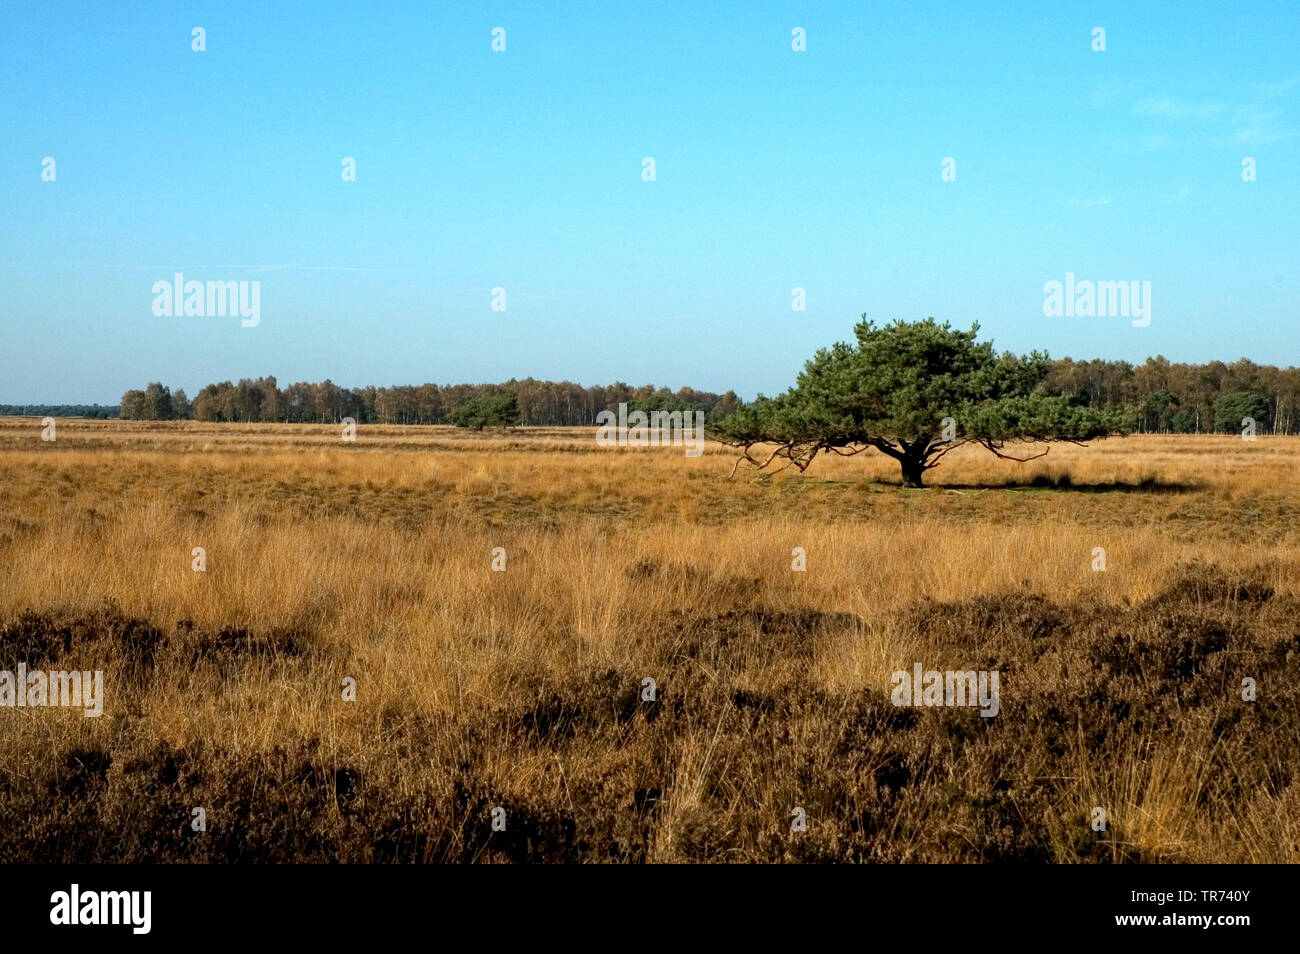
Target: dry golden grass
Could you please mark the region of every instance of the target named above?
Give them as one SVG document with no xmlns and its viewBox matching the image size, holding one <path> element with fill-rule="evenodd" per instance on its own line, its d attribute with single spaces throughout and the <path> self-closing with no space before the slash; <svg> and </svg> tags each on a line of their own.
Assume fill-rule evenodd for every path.
<svg viewBox="0 0 1300 954">
<path fill-rule="evenodd" d="M 482 436 L 443 428 L 361 427 L 353 444 L 336 427 L 60 421 L 55 443 L 42 443 L 36 419 L 0 419 L 0 617 L 10 669 L 31 633 L 70 632 L 62 659 L 103 660 L 108 687 L 103 719 L 64 710 L 0 710 L 0 809 L 7 815 L 57 805 L 39 824 L 5 816 L 5 856 L 306 859 L 971 860 L 989 857 L 1278 861 L 1295 858 L 1299 714 L 1239 701 L 1241 660 L 1270 661 L 1270 680 L 1297 676 L 1300 543 L 1300 438 L 1136 437 L 1054 448 L 1045 459 L 1016 465 L 967 448 L 950 455 L 923 491 L 900 489 L 895 464 L 877 455 L 820 460 L 807 472 L 758 480 L 719 445 L 693 460 L 677 449 L 598 449 L 590 429 L 531 429 Z M 972 712 L 909 712 L 888 706 L 889 673 L 914 663 L 964 669 L 987 657 L 1008 668 L 998 736 Z M 1098 690 L 1092 679 L 1123 683 L 1124 705 L 1161 707 L 1146 725 L 1070 726 L 1021 751 L 1068 695 Z M 1105 655 L 1112 640 L 1149 631 L 1154 653 L 1203 623 L 1227 634 L 1166 682 Z M 1275 593 L 1272 600 L 1161 602 L 1197 561 Z M 1021 632 L 1042 599 L 1062 617 L 1047 654 Z M 140 637 L 133 625 L 155 633 L 160 649 L 139 679 L 122 676 Z M 965 630 L 917 622 L 940 603 L 953 620 L 983 599 L 993 607 Z M 1114 830 L 1099 836 L 1085 822 L 1092 805 L 1106 805 Z M 488 809 L 510 805 L 508 832 L 490 833 Z M 637 693 L 645 675 L 660 683 L 662 700 L 645 706 Z M 189 832 L 189 807 L 205 805 L 211 832 Z M 809 832 L 788 831 L 793 805 L 808 807 Z M 194 546 L 207 550 L 207 572 L 190 570 Z M 792 548 L 807 551 L 807 572 L 791 572 Z M 343 678 L 357 679 L 357 701 L 341 699 Z M 493 548 L 506 550 L 506 572 L 491 571 Z M 1094 547 L 1106 549 L 1107 571 L 1092 571 Z"/>
</svg>

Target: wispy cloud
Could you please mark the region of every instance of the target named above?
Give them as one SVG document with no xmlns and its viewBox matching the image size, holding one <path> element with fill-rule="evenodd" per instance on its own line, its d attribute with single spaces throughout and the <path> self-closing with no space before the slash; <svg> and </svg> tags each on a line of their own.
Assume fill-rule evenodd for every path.
<svg viewBox="0 0 1300 954">
<path fill-rule="evenodd" d="M 1216 118 L 1224 113 L 1227 108 L 1223 102 L 1207 101 L 1198 102 L 1178 99 L 1170 96 L 1148 97 L 1134 105 L 1134 112 L 1139 115 L 1177 120 L 1203 120 Z"/>
<path fill-rule="evenodd" d="M 1111 205 L 1113 200 L 1110 195 L 1097 197 L 1087 198 L 1071 197 L 1068 201 L 1069 206 L 1073 208 L 1085 208 Z"/>
<path fill-rule="evenodd" d="M 1300 73 L 1291 77 L 1275 82 L 1260 82 L 1254 85 L 1262 99 L 1273 99 L 1284 95 L 1300 85 Z"/>
<path fill-rule="evenodd" d="M 192 269 L 201 271 L 264 273 L 283 271 L 380 272 L 387 273 L 400 273 L 414 271 L 411 269 L 404 269 L 381 267 L 341 265 L 309 265 L 301 263 L 262 264 L 256 265 L 219 265 L 195 263 L 139 264 L 82 263 L 83 267 L 94 267 L 111 269 L 176 270 Z"/>
<path fill-rule="evenodd" d="M 396 273 L 410 270 L 404 269 L 362 266 L 338 265 L 334 266 L 322 265 L 310 265 L 299 263 L 285 263 L 279 264 L 244 266 L 245 270 L 256 273 L 283 271 L 322 271 L 345 272 L 379 272 Z"/>
<path fill-rule="evenodd" d="M 1218 144 L 1261 145 L 1293 137 L 1297 133 L 1287 123 L 1282 101 L 1300 86 L 1300 74 L 1275 81 L 1260 81 L 1244 87 L 1248 99 L 1236 103 L 1217 100 L 1184 98 L 1172 95 L 1149 96 L 1133 104 L 1133 113 L 1138 116 L 1193 128 L 1187 130 L 1187 134 L 1209 136 Z M 1163 145 L 1169 141 L 1165 134 L 1158 133 Z"/>
<path fill-rule="evenodd" d="M 1253 145 L 1261 145 L 1289 138 L 1295 135 L 1294 131 L 1287 128 L 1284 123 L 1282 111 L 1262 104 L 1251 104 L 1234 110 L 1233 123 L 1236 128 L 1229 138 L 1234 143 Z"/>
</svg>

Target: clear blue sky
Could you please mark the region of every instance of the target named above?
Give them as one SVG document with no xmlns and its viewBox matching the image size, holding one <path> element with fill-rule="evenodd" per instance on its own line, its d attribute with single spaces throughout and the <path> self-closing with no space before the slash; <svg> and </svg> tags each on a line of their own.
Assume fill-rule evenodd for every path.
<svg viewBox="0 0 1300 954">
<path fill-rule="evenodd" d="M 857 315 L 978 321 L 1000 348 L 1085 357 L 1300 361 L 1300 6 L 1294 3 L 1020 4 L 951 3 L 518 4 L 74 3 L 6 1 L 0 21 L 0 402 L 116 402 L 123 391 L 155 379 L 190 392 L 211 381 L 275 373 L 281 383 L 329 378 L 344 386 L 542 378 L 774 392 L 785 388 L 814 349 L 849 336 Z M 1042 285 L 1069 272 L 1082 279 L 1152 281 L 1152 324 L 1139 329 L 1123 318 L 1044 318 Z M 152 285 L 179 268 L 188 279 L 261 281 L 261 325 L 244 329 L 237 318 L 154 317 Z M 792 287 L 807 288 L 807 312 L 791 311 Z M 1256 158 L 1258 182 L 1241 181 L 1242 157 Z M 356 157 L 357 182 L 341 181 L 342 157 Z M 490 51 L 494 26 L 507 28 L 505 53 Z M 642 157 L 655 157 L 657 182 L 641 181 Z M 806 28 L 807 52 L 791 51 L 792 28 Z M 205 28 L 207 52 L 191 51 L 192 27 Z M 1106 53 L 1091 51 L 1093 27 L 1106 28 Z M 489 308 L 493 287 L 506 288 L 506 312 Z M 56 158 L 56 182 L 41 181 L 43 157 Z M 957 181 L 941 181 L 942 159 L 956 159 Z"/>
</svg>

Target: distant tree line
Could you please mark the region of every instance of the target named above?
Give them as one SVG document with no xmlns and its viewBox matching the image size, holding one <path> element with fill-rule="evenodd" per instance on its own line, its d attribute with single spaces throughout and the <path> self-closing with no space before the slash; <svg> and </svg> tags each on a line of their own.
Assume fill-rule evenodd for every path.
<svg viewBox="0 0 1300 954">
<path fill-rule="evenodd" d="M 1300 369 L 1260 365 L 1243 358 L 1228 365 L 1218 360 L 1203 364 L 1172 363 L 1158 355 L 1137 366 L 1123 361 L 1057 359 L 1043 382 L 1047 392 L 1068 395 L 1084 406 L 1105 409 L 1132 408 L 1136 413 L 1137 431 L 1147 433 L 1240 433 L 1244 416 L 1254 419 L 1258 433 L 1300 434 Z"/>
<path fill-rule="evenodd" d="M 513 424 L 537 426 L 593 425 L 598 412 L 626 402 L 631 410 L 702 410 L 711 422 L 733 412 L 741 403 L 733 391 L 719 394 L 684 387 L 676 391 L 650 385 L 635 387 L 619 382 L 608 386 L 583 387 L 574 383 L 515 379 L 499 384 L 420 385 L 416 386 L 343 388 L 328 380 L 319 383 L 299 382 L 280 388 L 274 376 L 205 385 L 191 401 L 182 389 L 173 390 L 155 381 L 142 390 L 128 390 L 121 399 L 120 416 L 127 420 L 195 419 L 199 421 L 337 423 L 348 416 L 360 423 L 409 424 L 453 424 L 474 428 Z"/>
<path fill-rule="evenodd" d="M 119 405 L 58 405 L 28 404 L 26 405 L 0 405 L 0 416 L 78 417 L 104 419 L 111 419 L 119 417 Z"/>
<path fill-rule="evenodd" d="M 118 408 L 101 405 L 0 405 L 0 414 L 149 420 L 194 419 L 206 421 L 335 423 L 347 416 L 364 423 L 493 425 L 506 422 L 543 426 L 592 425 L 599 410 L 615 409 L 620 402 L 641 410 L 701 410 L 712 423 L 734 412 L 741 403 L 732 390 L 720 395 L 684 387 L 675 392 L 663 387 L 615 385 L 584 387 L 575 383 L 512 379 L 505 383 L 344 388 L 329 382 L 298 382 L 280 389 L 274 376 L 207 385 L 192 399 L 157 382 L 125 393 Z M 1055 359 L 1042 385 L 1047 393 L 1067 395 L 1076 403 L 1098 409 L 1133 409 L 1139 433 L 1239 433 L 1243 416 L 1254 418 L 1259 433 L 1300 433 L 1300 369 L 1260 365 L 1246 359 L 1202 364 L 1173 363 L 1158 355 L 1137 366 L 1126 361 Z"/>
</svg>

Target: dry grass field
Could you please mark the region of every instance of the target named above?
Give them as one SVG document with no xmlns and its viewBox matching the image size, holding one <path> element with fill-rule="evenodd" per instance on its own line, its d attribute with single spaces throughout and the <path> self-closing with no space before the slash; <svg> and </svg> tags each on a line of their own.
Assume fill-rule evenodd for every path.
<svg viewBox="0 0 1300 954">
<path fill-rule="evenodd" d="M 351 444 L 333 427 L 60 420 L 55 442 L 43 442 L 38 419 L 0 417 L 0 668 L 103 669 L 104 716 L 63 708 L 0 708 L 0 861 L 451 861 L 1278 862 L 1300 859 L 1300 439 L 1175 436 L 1110 439 L 1017 465 L 976 450 L 953 452 L 923 491 L 899 488 L 896 463 L 873 453 L 759 479 L 720 445 L 691 460 L 678 449 L 597 448 L 593 429 L 474 434 L 447 428 L 362 426 Z M 889 698 L 892 671 L 925 668 L 999 670 L 1002 710 L 991 719 L 970 708 L 896 708 Z M 1258 699 L 1243 701 L 1242 678 L 1257 680 Z M 794 547 L 806 551 L 806 571 L 791 570 Z M 795 807 L 805 810 L 807 830 L 790 830 Z M 206 571 L 192 570 L 194 547 L 206 550 Z M 1109 818 L 1105 832 L 1089 824 L 1096 807 Z M 505 571 L 493 571 L 493 548 L 504 548 Z M 495 807 L 505 808 L 505 831 L 491 827 Z"/>
</svg>

